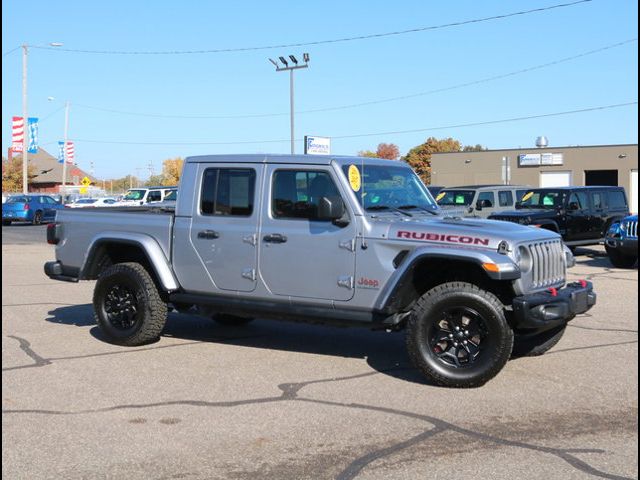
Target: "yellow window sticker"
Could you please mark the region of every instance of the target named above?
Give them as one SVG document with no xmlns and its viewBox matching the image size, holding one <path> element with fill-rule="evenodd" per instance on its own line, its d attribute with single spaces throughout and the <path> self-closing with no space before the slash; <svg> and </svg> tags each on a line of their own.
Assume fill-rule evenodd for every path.
<svg viewBox="0 0 640 480">
<path fill-rule="evenodd" d="M 360 173 L 358 169 L 355 165 L 350 165 L 348 171 L 349 182 L 351 187 L 354 192 L 358 192 L 361 187 L 361 178 Z"/>
<path fill-rule="evenodd" d="M 446 192 L 442 192 L 438 194 L 435 200 L 438 201 L 440 201 L 446 194 Z"/>
<path fill-rule="evenodd" d="M 522 197 L 521 201 L 523 201 L 523 202 L 529 199 L 533 196 L 533 192 L 528 192 Z"/>
</svg>

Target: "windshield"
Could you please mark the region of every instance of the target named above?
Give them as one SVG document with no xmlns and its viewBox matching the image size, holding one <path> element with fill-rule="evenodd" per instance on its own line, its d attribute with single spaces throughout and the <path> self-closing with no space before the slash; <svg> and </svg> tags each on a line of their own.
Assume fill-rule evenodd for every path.
<svg viewBox="0 0 640 480">
<path fill-rule="evenodd" d="M 129 190 L 125 196 L 124 196 L 123 200 L 142 200 L 144 196 L 145 192 L 145 190 Z"/>
<path fill-rule="evenodd" d="M 552 209 L 560 207 L 563 205 L 566 194 L 564 191 L 556 190 L 537 190 L 527 192 L 522 198 L 521 202 L 518 204 L 518 208 Z"/>
<path fill-rule="evenodd" d="M 362 206 L 367 210 L 400 209 L 426 209 L 433 210 L 437 209 L 437 205 L 422 182 L 411 168 L 401 166 L 393 167 L 378 165 L 358 165 L 352 164 L 343 166 L 343 171 Z"/>
<path fill-rule="evenodd" d="M 92 204 L 96 202 L 98 200 L 96 199 L 80 199 L 75 202 L 78 204 Z"/>
<path fill-rule="evenodd" d="M 20 196 L 13 196 L 8 199 L 7 199 L 6 203 L 28 203 L 29 201 L 28 197 Z"/>
<path fill-rule="evenodd" d="M 475 190 L 443 190 L 437 195 L 436 199 L 439 206 L 470 206 L 472 202 L 475 195 Z"/>
</svg>

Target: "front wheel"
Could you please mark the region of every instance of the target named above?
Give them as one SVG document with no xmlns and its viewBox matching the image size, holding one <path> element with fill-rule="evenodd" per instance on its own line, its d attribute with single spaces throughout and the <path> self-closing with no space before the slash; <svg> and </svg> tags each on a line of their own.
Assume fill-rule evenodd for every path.
<svg viewBox="0 0 640 480">
<path fill-rule="evenodd" d="M 608 255 L 610 261 L 615 267 L 620 268 L 632 268 L 636 263 L 638 259 L 638 255 L 624 255 L 619 251 L 606 245 L 605 244 L 605 249 Z"/>
<path fill-rule="evenodd" d="M 42 222 L 42 212 L 38 211 L 37 210 L 34 214 L 34 216 L 32 222 L 33 225 L 40 225 Z"/>
<path fill-rule="evenodd" d="M 6 226 L 11 225 L 12 221 L 10 220 L 3 220 L 2 223 L 3 226 Z"/>
<path fill-rule="evenodd" d="M 93 302 L 96 322 L 110 343 L 128 346 L 136 346 L 146 344 L 156 340 L 160 335 L 167 320 L 167 304 L 162 301 L 155 283 L 145 268 L 136 262 L 116 264 L 106 269 L 100 276 L 96 284 L 93 297 Z"/>
<path fill-rule="evenodd" d="M 425 293 L 415 304 L 408 324 L 406 342 L 409 355 L 414 365 L 431 381 L 442 386 L 465 388 L 481 386 L 496 375 L 504 366 L 509 359 L 513 345 L 514 333 L 506 321 L 503 305 L 496 296 L 472 284 L 461 282 L 452 282 L 440 285 Z"/>
</svg>

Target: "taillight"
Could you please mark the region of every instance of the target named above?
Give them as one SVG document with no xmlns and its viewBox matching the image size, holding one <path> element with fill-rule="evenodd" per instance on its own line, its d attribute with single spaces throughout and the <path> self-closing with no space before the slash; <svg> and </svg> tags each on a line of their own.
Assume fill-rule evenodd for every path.
<svg viewBox="0 0 640 480">
<path fill-rule="evenodd" d="M 28 203 L 25 203 L 23 209 L 26 211 L 30 210 L 30 207 Z"/>
<path fill-rule="evenodd" d="M 50 223 L 47 225 L 47 229 L 46 236 L 48 245 L 49 244 L 55 245 L 59 243 L 59 228 L 57 228 L 61 225 L 57 223 Z"/>
</svg>

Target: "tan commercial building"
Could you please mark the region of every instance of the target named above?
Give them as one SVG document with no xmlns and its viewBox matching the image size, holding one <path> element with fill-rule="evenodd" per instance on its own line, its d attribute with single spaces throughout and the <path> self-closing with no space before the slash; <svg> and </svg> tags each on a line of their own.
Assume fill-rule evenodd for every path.
<svg viewBox="0 0 640 480">
<path fill-rule="evenodd" d="M 464 185 L 495 184 L 527 185 L 533 187 L 547 187 L 577 185 L 602 185 L 621 186 L 625 188 L 631 209 L 636 214 L 638 210 L 638 144 L 623 144 L 619 145 L 584 146 L 493 150 L 470 152 L 457 152 L 433 154 L 431 160 L 431 184 L 449 187 Z"/>
</svg>

